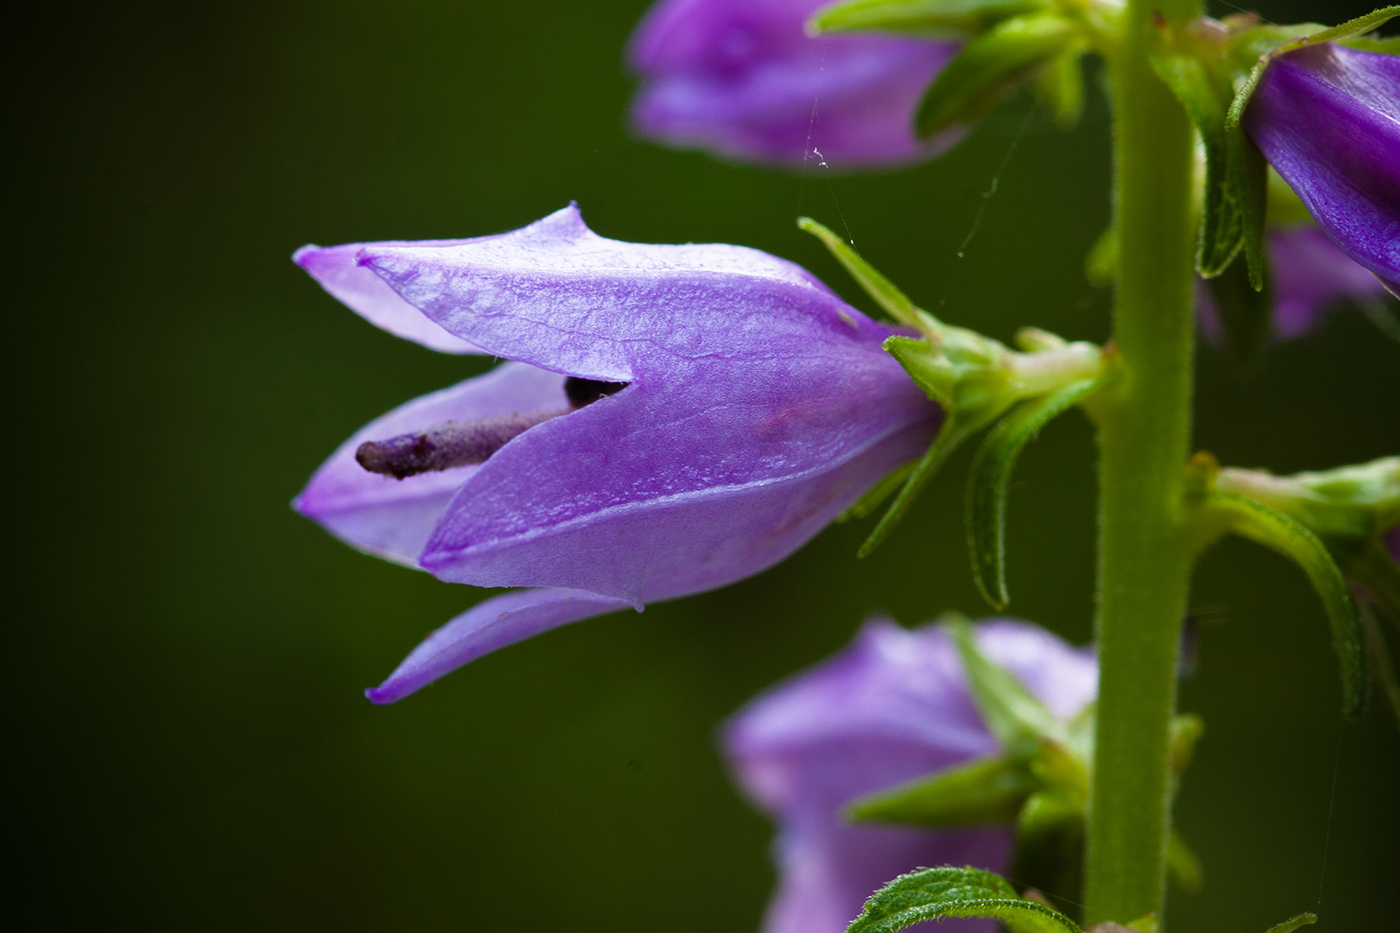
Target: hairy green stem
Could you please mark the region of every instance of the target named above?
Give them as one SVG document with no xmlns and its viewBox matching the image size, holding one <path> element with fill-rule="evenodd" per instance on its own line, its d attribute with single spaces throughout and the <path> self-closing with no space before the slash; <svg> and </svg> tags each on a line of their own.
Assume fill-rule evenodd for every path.
<svg viewBox="0 0 1400 933">
<path fill-rule="evenodd" d="M 1100 426 L 1100 490 L 1097 635 L 1101 670 L 1092 797 L 1090 801 L 1086 874 L 1086 921 L 1128 921 L 1163 910 L 1170 801 L 1168 770 L 1169 724 L 1174 710 L 1177 643 L 1187 600 L 1191 555 L 1181 532 L 1184 467 L 1189 452 L 1193 346 L 1192 281 L 1194 234 L 1191 206 L 1193 138 L 1188 118 L 1149 65 L 1155 10 L 1175 24 L 1201 14 L 1200 0 L 1127 0 L 1119 46 L 1111 56 L 1115 137 L 1114 210 L 1120 246 L 1113 333 L 1122 366 L 1115 397 L 1105 406 Z"/>
</svg>

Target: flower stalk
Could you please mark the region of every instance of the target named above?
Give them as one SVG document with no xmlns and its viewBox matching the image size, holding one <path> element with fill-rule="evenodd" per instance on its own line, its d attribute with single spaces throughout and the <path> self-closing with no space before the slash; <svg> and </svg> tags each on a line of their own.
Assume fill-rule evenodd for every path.
<svg viewBox="0 0 1400 933">
<path fill-rule="evenodd" d="M 1155 16 L 1179 23 L 1201 14 L 1200 0 L 1128 0 L 1118 45 L 1110 57 L 1114 91 L 1114 204 L 1119 253 L 1113 339 L 1121 355 L 1121 372 L 1103 405 L 1099 422 L 1100 480 L 1097 636 L 1102 667 L 1092 796 L 1089 804 L 1085 898 L 1088 923 L 1163 914 L 1170 800 L 1169 751 L 1179 627 L 1186 607 L 1191 555 L 1180 530 L 1184 467 L 1189 451 L 1193 340 L 1192 283 L 1195 232 L 1192 215 L 1193 136 L 1187 116 L 1149 64 Z"/>
</svg>

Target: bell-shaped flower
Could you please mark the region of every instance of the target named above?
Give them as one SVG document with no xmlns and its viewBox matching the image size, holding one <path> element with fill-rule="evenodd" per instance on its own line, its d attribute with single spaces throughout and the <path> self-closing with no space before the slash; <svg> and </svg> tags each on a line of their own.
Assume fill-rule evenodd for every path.
<svg viewBox="0 0 1400 933">
<path fill-rule="evenodd" d="M 304 248 L 294 258 L 340 299 L 381 327 L 440 350 L 476 350 L 510 360 L 489 373 L 400 406 L 356 432 L 316 473 L 293 506 L 352 545 L 385 558 L 423 567 L 445 581 L 492 587 L 543 587 L 486 600 L 432 635 L 371 698 L 391 702 L 479 655 L 576 619 L 720 587 L 763 570 L 792 553 L 888 473 L 924 452 L 942 415 L 880 345 L 893 331 L 852 308 L 804 269 L 756 250 L 730 245 L 645 245 L 608 240 L 591 232 L 572 205 L 518 231 L 468 240 Z"/>
<path fill-rule="evenodd" d="M 922 141 L 913 134 L 914 116 L 925 88 L 957 48 L 951 44 L 921 39 L 874 35 L 809 37 L 803 27 L 809 17 L 828 0 L 662 0 L 649 11 L 633 35 L 628 54 L 631 67 L 644 81 L 632 110 L 632 123 L 642 135 L 676 146 L 702 149 L 730 158 L 781 165 L 824 164 L 836 169 L 899 164 L 932 156 L 956 142 L 964 132 L 958 127 Z"/>
<path fill-rule="evenodd" d="M 867 896 L 898 875 L 919 867 L 971 865 L 1000 873 L 1007 869 L 1013 844 L 1011 827 L 981 827 L 954 831 L 852 824 L 842 815 L 845 805 L 858 798 L 1000 750 L 973 701 L 959 653 L 947 629 L 936 625 L 908 631 L 886 620 L 868 622 L 851 645 L 834 657 L 761 695 L 728 721 L 721 741 L 744 792 L 780 825 L 774 853 L 780 876 L 770 905 L 763 933 L 840 933 L 858 915 Z M 1050 633 L 1024 622 L 997 619 L 976 627 L 976 646 L 989 659 L 1017 676 L 1057 716 L 1068 720 L 1096 695 L 1097 667 L 1091 653 L 1071 647 Z M 994 931 L 994 921 L 948 921 L 948 929 Z"/>
<path fill-rule="evenodd" d="M 1278 55 L 1268 64 L 1244 111 L 1243 125 L 1273 167 L 1288 182 L 1321 227 L 1346 255 L 1378 276 L 1392 292 L 1400 294 L 1400 57 L 1327 43 L 1320 43 Z"/>
</svg>

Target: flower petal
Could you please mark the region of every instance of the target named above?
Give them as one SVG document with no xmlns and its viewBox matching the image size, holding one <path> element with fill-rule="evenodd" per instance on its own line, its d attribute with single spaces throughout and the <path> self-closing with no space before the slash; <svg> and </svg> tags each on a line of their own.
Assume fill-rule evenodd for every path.
<svg viewBox="0 0 1400 933">
<path fill-rule="evenodd" d="M 885 374 L 849 369 L 838 381 L 814 361 L 795 358 L 764 373 L 750 373 L 708 380 L 702 368 L 680 385 L 642 383 L 532 430 L 488 461 L 457 493 L 423 554 L 421 564 L 443 580 L 481 585 L 554 585 L 578 587 L 639 603 L 680 596 L 722 586 L 765 569 L 800 547 L 883 476 L 922 453 L 937 426 L 937 412 L 900 372 L 877 394 Z"/>
<path fill-rule="evenodd" d="M 293 253 L 293 260 L 310 274 L 334 297 L 379 328 L 437 351 L 460 354 L 480 352 L 467 342 L 448 333 L 406 302 L 377 276 L 357 264 L 357 256 L 365 244 L 353 243 L 331 247 L 305 246 Z M 460 244 L 466 240 L 442 240 L 438 241 L 419 241 L 415 245 L 423 248 Z"/>
<path fill-rule="evenodd" d="M 388 559 L 416 566 L 417 559 L 454 492 L 481 466 L 465 466 L 398 480 L 364 470 L 353 457 L 360 443 L 417 431 L 452 420 L 461 421 L 568 409 L 563 386 L 565 377 L 524 364 L 508 362 L 489 373 L 404 404 L 360 429 L 323 464 L 292 504 L 297 511 L 319 523 L 352 546 Z"/>
<path fill-rule="evenodd" d="M 997 750 L 972 701 L 956 647 L 943 628 L 931 625 L 909 632 L 884 619 L 867 622 L 849 649 L 757 697 L 725 724 L 722 741 L 737 781 L 752 800 L 776 818 L 781 826 L 776 851 L 781 883 L 770 906 L 764 933 L 840 933 L 857 914 L 866 896 L 897 875 L 921 865 L 970 864 L 994 871 L 1005 870 L 1011 851 L 1010 830 L 932 831 L 848 824 L 840 811 L 852 799 Z M 1058 716 L 1072 715 L 1093 697 L 1097 678 L 1094 657 L 1031 625 L 1009 619 L 980 623 L 975 633 L 980 648 L 992 659 L 1012 671 Z M 971 921 L 964 929 L 994 930 L 996 925 Z"/>
<path fill-rule="evenodd" d="M 362 250 L 359 261 L 384 279 L 399 295 L 445 329 L 489 353 L 592 379 L 627 381 L 697 360 L 762 359 L 859 344 L 872 353 L 888 331 L 845 303 L 805 269 L 757 250 L 724 244 L 657 245 L 629 243 L 600 237 L 587 228 L 574 204 L 521 229 L 444 248 L 370 244 Z"/>
<path fill-rule="evenodd" d="M 805 21 L 825 0 L 667 0 L 654 6 L 635 32 L 629 52 L 630 65 L 646 80 L 633 107 L 632 120 L 639 133 L 675 145 L 704 149 L 738 159 L 791 165 L 820 164 L 840 170 L 864 165 L 897 164 L 930 157 L 962 138 L 961 128 L 922 142 L 913 133 L 913 117 L 924 89 L 955 50 L 950 44 L 888 36 L 806 36 Z"/>
<path fill-rule="evenodd" d="M 1400 279 L 1400 58 L 1324 43 L 1281 55 L 1269 65 L 1244 114 L 1245 127 L 1269 161 L 1292 187 L 1325 232 L 1356 261 L 1392 284 Z"/>
<path fill-rule="evenodd" d="M 413 693 L 442 676 L 486 654 L 560 626 L 625 608 L 626 602 L 576 590 L 560 589 L 535 589 L 509 593 L 489 599 L 471 608 L 428 636 L 381 685 L 366 691 L 366 696 L 376 704 L 393 703 Z"/>
<path fill-rule="evenodd" d="M 1359 303 L 1384 296 L 1385 288 L 1382 282 L 1365 268 L 1353 261 L 1320 229 L 1304 228 L 1277 231 L 1271 234 L 1269 244 L 1274 281 L 1274 333 L 1281 340 L 1300 336 L 1313 328 L 1329 307 L 1344 301 Z"/>
</svg>

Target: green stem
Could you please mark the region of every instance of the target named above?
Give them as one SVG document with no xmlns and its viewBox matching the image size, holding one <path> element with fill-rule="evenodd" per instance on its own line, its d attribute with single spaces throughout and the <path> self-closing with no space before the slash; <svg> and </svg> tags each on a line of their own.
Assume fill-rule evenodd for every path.
<svg viewBox="0 0 1400 933">
<path fill-rule="evenodd" d="M 1170 800 L 1168 772 L 1169 726 L 1175 703 L 1175 674 L 1179 630 L 1186 607 L 1191 557 L 1181 531 L 1182 486 L 1189 447 L 1193 343 L 1192 282 L 1194 231 L 1191 208 L 1193 137 L 1187 116 L 1149 66 L 1153 11 L 1160 10 L 1174 24 L 1201 14 L 1200 0 L 1127 0 L 1120 45 L 1112 57 L 1115 139 L 1114 221 L 1119 239 L 1118 289 L 1115 297 L 1114 340 L 1123 362 L 1115 399 L 1105 407 L 1100 427 L 1100 523 L 1097 626 L 1100 680 L 1093 790 L 1090 803 L 1086 873 L 1086 921 L 1127 921 L 1163 911 Z"/>
</svg>

